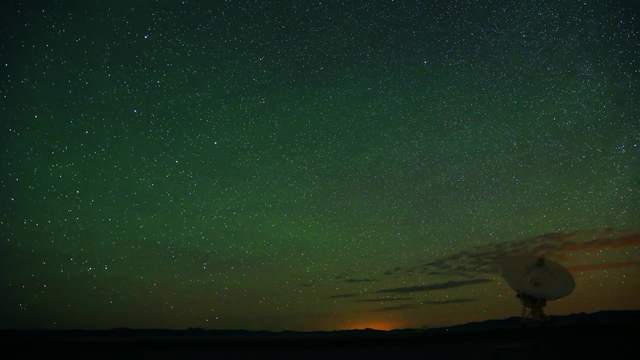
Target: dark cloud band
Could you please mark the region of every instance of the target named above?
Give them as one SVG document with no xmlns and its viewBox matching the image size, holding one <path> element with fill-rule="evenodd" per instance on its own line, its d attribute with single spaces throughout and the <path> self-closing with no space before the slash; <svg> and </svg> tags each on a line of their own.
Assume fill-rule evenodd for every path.
<svg viewBox="0 0 640 360">
<path fill-rule="evenodd" d="M 473 285 L 491 282 L 493 281 L 489 279 L 474 279 L 470 280 L 449 281 L 440 283 L 436 283 L 424 285 L 411 286 L 407 287 L 390 288 L 378 290 L 377 293 L 408 293 L 441 290 Z"/>
</svg>

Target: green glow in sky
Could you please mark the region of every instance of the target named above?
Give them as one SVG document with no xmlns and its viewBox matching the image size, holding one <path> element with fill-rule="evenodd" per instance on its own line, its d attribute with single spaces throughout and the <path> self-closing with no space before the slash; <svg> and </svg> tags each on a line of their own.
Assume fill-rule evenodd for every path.
<svg viewBox="0 0 640 360">
<path fill-rule="evenodd" d="M 190 1 L 8 2 L 0 9 L 0 293 L 0 328 L 188 327 L 303 330 L 366 327 L 382 328 L 436 326 L 517 315 L 519 304 L 493 266 L 497 259 L 516 250 L 542 250 L 572 271 L 578 284 L 573 295 L 548 305 L 548 313 L 590 312 L 605 309 L 640 309 L 640 13 L 619 1 L 431 1 L 360 2 L 356 1 L 240 1 L 229 4 Z M 419 285 L 430 290 L 409 291 Z"/>
</svg>

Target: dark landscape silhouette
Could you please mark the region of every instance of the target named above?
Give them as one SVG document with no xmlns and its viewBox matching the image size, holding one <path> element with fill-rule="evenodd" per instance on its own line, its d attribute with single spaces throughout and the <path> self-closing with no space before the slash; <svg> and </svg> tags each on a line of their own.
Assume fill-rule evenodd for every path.
<svg viewBox="0 0 640 360">
<path fill-rule="evenodd" d="M 628 339 L 640 329 L 640 311 L 603 311 L 598 313 L 551 316 L 544 322 L 524 321 L 518 317 L 472 323 L 440 328 L 404 329 L 385 331 L 371 329 L 357 330 L 297 332 L 285 331 L 210 330 L 198 328 L 179 330 L 118 328 L 107 330 L 1 330 L 1 346 L 7 351 L 27 357 L 59 357 L 113 358 L 117 357 L 190 358 L 261 358 L 301 358 L 310 359 L 343 358 L 381 359 L 396 358 L 470 358 L 474 359 L 564 357 L 576 358 L 628 353 L 635 345 Z"/>
</svg>

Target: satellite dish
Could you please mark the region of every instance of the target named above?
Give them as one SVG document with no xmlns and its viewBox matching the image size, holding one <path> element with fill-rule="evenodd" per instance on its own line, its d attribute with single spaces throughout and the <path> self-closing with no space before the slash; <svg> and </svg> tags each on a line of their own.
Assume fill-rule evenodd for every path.
<svg viewBox="0 0 640 360">
<path fill-rule="evenodd" d="M 536 320 L 543 320 L 545 316 L 543 311 L 546 301 L 559 299 L 567 296 L 575 289 L 575 282 L 571 274 L 561 265 L 543 257 L 535 256 L 518 256 L 509 259 L 502 264 L 502 275 L 510 287 L 515 291 L 523 306 L 523 310 L 522 314 L 523 318 L 530 318 Z"/>
</svg>

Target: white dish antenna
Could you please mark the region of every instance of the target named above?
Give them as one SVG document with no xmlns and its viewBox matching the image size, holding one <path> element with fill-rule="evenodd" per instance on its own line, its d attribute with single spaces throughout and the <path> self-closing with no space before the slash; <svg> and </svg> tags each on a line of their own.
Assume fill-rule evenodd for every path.
<svg viewBox="0 0 640 360">
<path fill-rule="evenodd" d="M 546 305 L 546 301 L 559 299 L 567 296 L 575 289 L 575 282 L 571 274 L 561 265 L 543 257 L 535 256 L 517 256 L 509 259 L 502 264 L 502 275 L 510 287 L 515 291 L 523 306 L 523 318 L 529 317 L 535 320 L 541 320 L 546 318 L 542 309 Z"/>
</svg>

